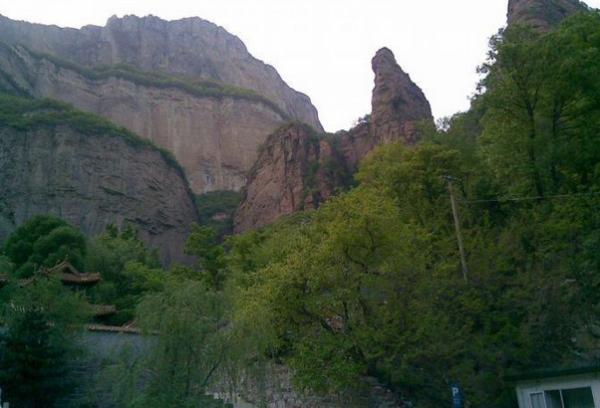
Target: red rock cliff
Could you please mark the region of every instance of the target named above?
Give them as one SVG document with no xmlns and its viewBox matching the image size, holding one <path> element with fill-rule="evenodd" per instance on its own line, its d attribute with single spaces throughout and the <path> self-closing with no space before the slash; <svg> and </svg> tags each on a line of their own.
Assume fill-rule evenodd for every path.
<svg viewBox="0 0 600 408">
<path fill-rule="evenodd" d="M 347 186 L 361 159 L 378 145 L 398 141 L 413 144 L 419 141 L 418 124 L 424 121 L 433 122 L 430 106 L 422 91 L 399 66 L 390 50 L 383 47 L 374 57 L 372 63 L 375 79 L 372 101 L 372 111 L 370 118 L 349 131 L 327 136 L 317 134 L 308 127 L 298 124 L 292 124 L 281 129 L 268 138 L 249 177 L 242 202 L 235 216 L 235 231 L 240 232 L 264 226 L 283 216 L 305 209 L 315 208 L 341 188 Z"/>
</svg>

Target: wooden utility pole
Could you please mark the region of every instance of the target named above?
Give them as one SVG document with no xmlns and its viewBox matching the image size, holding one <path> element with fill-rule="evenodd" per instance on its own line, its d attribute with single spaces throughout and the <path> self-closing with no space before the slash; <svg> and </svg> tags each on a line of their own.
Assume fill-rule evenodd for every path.
<svg viewBox="0 0 600 408">
<path fill-rule="evenodd" d="M 445 176 L 448 183 L 448 190 L 449 190 L 452 209 L 455 227 L 456 236 L 461 260 L 462 271 L 465 282 L 468 282 L 468 269 L 461 231 L 459 215 L 453 188 L 453 183 L 452 185 L 453 178 L 449 176 Z"/>
</svg>

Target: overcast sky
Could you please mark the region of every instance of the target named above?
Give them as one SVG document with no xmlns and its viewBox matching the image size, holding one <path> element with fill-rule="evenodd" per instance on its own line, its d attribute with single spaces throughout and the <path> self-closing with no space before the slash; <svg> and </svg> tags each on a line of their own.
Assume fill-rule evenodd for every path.
<svg viewBox="0 0 600 408">
<path fill-rule="evenodd" d="M 369 112 L 373 78 L 370 61 L 377 49 L 386 46 L 394 52 L 400 65 L 424 91 L 430 101 L 436 119 L 469 108 L 468 98 L 473 92 L 478 79 L 475 69 L 485 58 L 489 37 L 505 24 L 507 0 L 0 0 L 0 13 L 13 19 L 78 28 L 87 24 L 103 25 L 110 16 L 132 14 L 141 16 L 151 14 L 167 19 L 197 16 L 220 25 L 243 40 L 254 56 L 274 66 L 290 86 L 309 95 L 319 112 L 325 130 L 332 131 L 349 128 L 357 118 Z M 588 5 L 600 8 L 600 0 L 589 0 Z"/>
</svg>

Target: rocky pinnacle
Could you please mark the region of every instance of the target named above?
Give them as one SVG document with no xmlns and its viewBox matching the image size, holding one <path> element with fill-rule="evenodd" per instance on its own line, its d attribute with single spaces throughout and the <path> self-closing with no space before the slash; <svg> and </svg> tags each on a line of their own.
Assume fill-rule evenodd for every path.
<svg viewBox="0 0 600 408">
<path fill-rule="evenodd" d="M 433 121 L 430 105 L 423 92 L 402 69 L 397 63 L 393 53 L 387 48 L 381 48 L 372 60 L 372 67 L 375 74 L 375 85 L 372 96 L 371 131 L 371 136 L 377 144 L 388 143 L 395 140 L 401 139 L 410 144 L 416 143 L 418 137 L 415 129 L 420 121 Z"/>
</svg>

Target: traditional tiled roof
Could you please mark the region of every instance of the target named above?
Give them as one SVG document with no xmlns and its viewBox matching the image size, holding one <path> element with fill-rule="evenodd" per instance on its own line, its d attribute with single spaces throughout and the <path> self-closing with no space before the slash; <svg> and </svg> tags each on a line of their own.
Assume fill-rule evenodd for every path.
<svg viewBox="0 0 600 408">
<path fill-rule="evenodd" d="M 84 273 L 80 272 L 71 264 L 66 260 L 49 269 L 45 269 L 45 273 L 48 275 L 58 274 L 61 281 L 66 284 L 85 285 L 95 285 L 101 281 L 101 276 L 97 273 Z"/>
</svg>

